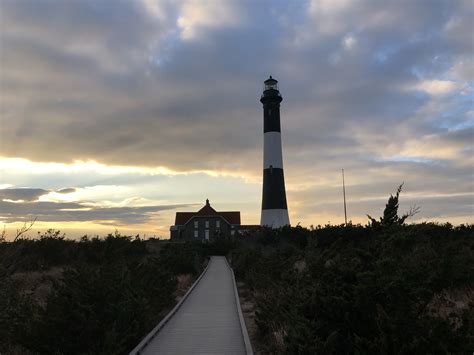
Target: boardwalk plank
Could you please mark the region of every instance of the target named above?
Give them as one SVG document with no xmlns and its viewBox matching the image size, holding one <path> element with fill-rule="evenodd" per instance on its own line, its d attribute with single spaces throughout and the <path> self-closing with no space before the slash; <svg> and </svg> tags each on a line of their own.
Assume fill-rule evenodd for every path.
<svg viewBox="0 0 474 355">
<path fill-rule="evenodd" d="M 238 314 L 231 270 L 228 266 L 224 257 L 212 257 L 207 271 L 201 280 L 181 306 L 179 310 L 140 353 L 148 355 L 155 354 L 171 355 L 188 354 L 212 354 L 229 355 L 246 354 L 245 346 Z"/>
</svg>

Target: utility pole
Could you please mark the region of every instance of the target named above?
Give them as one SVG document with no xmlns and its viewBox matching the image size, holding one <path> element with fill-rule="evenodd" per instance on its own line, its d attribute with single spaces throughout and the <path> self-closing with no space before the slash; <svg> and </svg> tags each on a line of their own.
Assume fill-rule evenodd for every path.
<svg viewBox="0 0 474 355">
<path fill-rule="evenodd" d="M 342 174 L 343 186 L 343 190 L 344 206 L 345 223 L 346 227 L 347 225 L 347 216 L 346 201 L 345 186 L 344 173 L 344 169 L 342 169 Z"/>
</svg>

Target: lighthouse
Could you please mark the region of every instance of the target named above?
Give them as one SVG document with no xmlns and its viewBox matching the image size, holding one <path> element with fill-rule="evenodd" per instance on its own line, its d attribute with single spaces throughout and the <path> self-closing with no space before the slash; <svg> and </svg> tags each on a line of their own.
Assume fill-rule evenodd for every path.
<svg viewBox="0 0 474 355">
<path fill-rule="evenodd" d="M 284 178 L 281 137 L 280 114 L 280 105 L 282 97 L 278 89 L 278 81 L 270 76 L 264 83 L 264 90 L 260 100 L 263 105 L 264 131 L 264 150 L 263 183 L 261 225 L 271 227 L 276 229 L 290 224 L 287 205 Z"/>
</svg>

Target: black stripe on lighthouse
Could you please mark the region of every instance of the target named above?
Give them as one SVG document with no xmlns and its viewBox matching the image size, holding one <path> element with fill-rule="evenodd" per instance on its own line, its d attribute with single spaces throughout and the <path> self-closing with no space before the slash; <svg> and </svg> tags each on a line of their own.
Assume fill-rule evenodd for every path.
<svg viewBox="0 0 474 355">
<path fill-rule="evenodd" d="M 286 194 L 285 189 L 283 168 L 271 168 L 264 169 L 263 175 L 263 185 L 262 208 L 263 210 L 272 209 L 287 209 Z"/>
<path fill-rule="evenodd" d="M 264 105 L 264 133 L 271 132 L 281 132 L 280 119 L 279 108 L 280 104 L 268 104 Z"/>
</svg>

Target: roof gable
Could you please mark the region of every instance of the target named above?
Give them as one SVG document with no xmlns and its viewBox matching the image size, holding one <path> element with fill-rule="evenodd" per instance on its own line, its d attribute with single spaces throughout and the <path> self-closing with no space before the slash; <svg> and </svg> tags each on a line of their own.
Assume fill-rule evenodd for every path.
<svg viewBox="0 0 474 355">
<path fill-rule="evenodd" d="M 209 215 L 207 216 L 216 215 L 217 213 L 217 211 L 213 208 L 209 205 L 211 204 L 207 204 L 199 210 L 196 214 L 199 215 Z"/>
<path fill-rule="evenodd" d="M 230 224 L 236 225 L 240 225 L 241 221 L 240 216 L 240 211 L 233 211 L 219 212 L 210 206 L 209 201 L 210 200 L 206 200 L 206 205 L 202 207 L 199 211 L 195 212 L 176 212 L 175 225 L 184 225 L 188 223 L 192 218 L 197 217 L 221 217 Z"/>
</svg>

